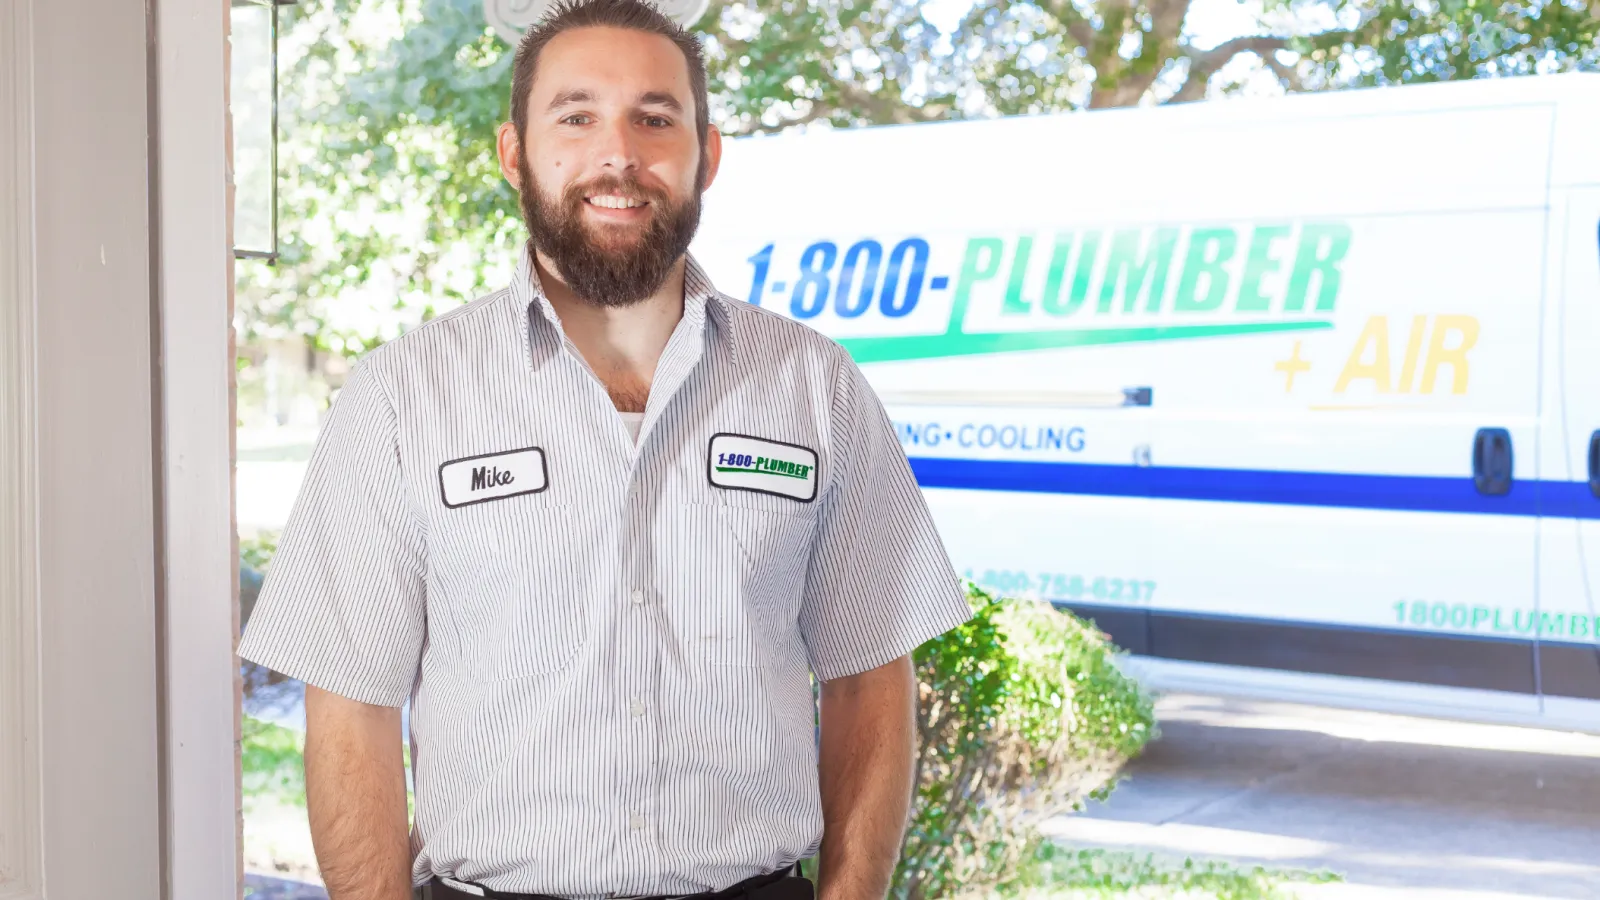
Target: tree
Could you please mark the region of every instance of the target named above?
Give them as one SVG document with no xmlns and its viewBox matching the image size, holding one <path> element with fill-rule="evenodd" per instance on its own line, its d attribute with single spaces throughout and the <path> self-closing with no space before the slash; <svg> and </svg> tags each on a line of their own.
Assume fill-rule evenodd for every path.
<svg viewBox="0 0 1600 900">
<path fill-rule="evenodd" d="M 485 27 L 479 0 L 429 0 L 397 6 L 380 0 L 307 0 L 287 14 L 283 21 L 280 160 L 282 233 L 278 263 L 241 265 L 239 303 L 245 339 L 301 334 L 318 347 L 353 356 L 444 308 L 483 293 L 492 282 L 510 274 L 494 259 L 516 242 L 520 226 L 515 195 L 501 177 L 494 153 L 494 130 L 506 113 L 511 51 Z"/>
<path fill-rule="evenodd" d="M 1600 69 L 1600 0 L 1263 0 L 1255 29 L 1208 46 L 1198 45 L 1191 24 L 1198 0 L 979 0 L 941 30 L 916 0 L 718 0 L 697 26 L 706 39 L 714 122 L 733 136 L 801 127 L 843 127 L 1191 101 L 1241 90 L 1293 91 Z M 331 351 L 353 355 L 504 279 L 521 231 L 515 197 L 498 172 L 493 147 L 495 125 L 506 118 L 511 50 L 485 27 L 479 0 L 304 0 L 284 20 L 282 259 L 275 268 L 252 263 L 241 268 L 240 311 L 245 338 L 296 333 Z"/>
<path fill-rule="evenodd" d="M 1003 115 L 1191 101 L 1235 89 L 1261 71 L 1283 91 L 1599 69 L 1600 3 L 1595 0 L 1423 0 L 1267 0 L 1254 30 L 1209 46 L 1196 45 L 1188 28 L 1196 0 L 978 0 L 947 36 L 936 32 L 914 6 L 891 5 L 875 17 L 854 4 L 798 3 L 801 28 L 789 29 L 768 7 L 790 10 L 791 4 L 728 2 L 706 32 L 730 51 L 719 60 L 743 130 L 775 130 L 824 118 L 837 125 L 907 122 L 958 115 Z M 743 79 L 741 71 L 778 74 Z"/>
<path fill-rule="evenodd" d="M 1485 0 L 1434 0 L 1420 4 L 1387 0 L 1369 11 L 1353 2 L 1339 12 L 1352 26 L 1311 35 L 1289 46 L 1303 57 L 1305 70 L 1314 80 L 1288 80 L 1285 85 L 1293 89 L 1395 84 L 1600 70 L 1600 0 L 1547 0 L 1543 2 L 1489 2 Z"/>
<path fill-rule="evenodd" d="M 880 124 L 904 124 L 943 119 L 962 114 L 959 79 L 951 77 L 949 39 L 924 17 L 923 4 L 910 0 L 794 0 L 782 3 L 730 0 L 702 19 L 700 29 L 707 42 L 709 81 L 715 93 L 719 127 L 731 134 L 770 132 L 820 122 L 835 127 Z"/>
</svg>

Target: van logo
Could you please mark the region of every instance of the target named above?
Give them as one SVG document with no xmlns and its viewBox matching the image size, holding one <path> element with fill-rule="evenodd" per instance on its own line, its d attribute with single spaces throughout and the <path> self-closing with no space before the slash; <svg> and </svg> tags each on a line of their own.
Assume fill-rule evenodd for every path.
<svg viewBox="0 0 1600 900">
<path fill-rule="evenodd" d="M 444 462 L 439 466 L 440 494 L 444 507 L 453 508 L 541 492 L 548 488 L 548 470 L 544 451 L 537 446 L 468 457 Z"/>
<path fill-rule="evenodd" d="M 955 235 L 910 235 L 897 242 L 867 236 L 852 242 L 820 238 L 802 248 L 786 242 L 769 243 L 750 258 L 748 303 L 778 307 L 802 322 L 824 316 L 843 321 L 865 317 L 881 320 L 888 333 L 853 326 L 836 337 L 858 363 L 915 360 L 1119 344 L 1331 329 L 1355 235 L 1348 221 L 1314 220 L 1046 229 Z M 940 304 L 939 312 L 923 316 L 919 309 L 929 298 Z M 821 328 L 834 335 L 832 321 Z"/>
</svg>

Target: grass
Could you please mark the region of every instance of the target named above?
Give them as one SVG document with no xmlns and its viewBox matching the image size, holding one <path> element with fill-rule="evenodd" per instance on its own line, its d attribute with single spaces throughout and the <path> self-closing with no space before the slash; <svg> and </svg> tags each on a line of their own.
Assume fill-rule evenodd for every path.
<svg viewBox="0 0 1600 900">
<path fill-rule="evenodd" d="M 1004 893 L 1015 900 L 1133 900 L 1164 900 L 1294 900 L 1298 895 L 1295 886 L 1339 881 L 1338 876 L 1330 872 L 1264 868 L 1214 860 L 1165 860 L 1153 855 L 1121 850 L 1075 849 L 1043 841 Z"/>
</svg>

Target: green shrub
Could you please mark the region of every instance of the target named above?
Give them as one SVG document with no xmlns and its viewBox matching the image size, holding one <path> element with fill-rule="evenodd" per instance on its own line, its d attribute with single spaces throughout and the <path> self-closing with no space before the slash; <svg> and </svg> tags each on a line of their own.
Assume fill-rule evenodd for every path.
<svg viewBox="0 0 1600 900">
<path fill-rule="evenodd" d="M 292 729 L 245 715 L 241 724 L 241 746 L 242 790 L 248 806 L 264 799 L 284 805 L 304 806 L 306 802 L 303 752 L 305 735 Z"/>
<path fill-rule="evenodd" d="M 1080 808 L 1085 798 L 1107 794 L 1120 767 L 1155 735 L 1152 701 L 1113 664 L 1115 648 L 1088 624 L 1041 602 L 1000 598 L 969 584 L 967 593 L 975 615 L 968 623 L 919 648 L 915 655 L 919 678 L 917 790 L 904 848 L 890 895 L 898 900 L 922 900 L 1006 885 L 1032 853 L 1038 823 L 1062 811 Z"/>
</svg>

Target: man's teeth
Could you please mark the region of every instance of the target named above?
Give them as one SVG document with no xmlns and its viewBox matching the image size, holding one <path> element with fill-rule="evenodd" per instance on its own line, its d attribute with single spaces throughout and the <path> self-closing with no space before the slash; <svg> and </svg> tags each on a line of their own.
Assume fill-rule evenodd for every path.
<svg viewBox="0 0 1600 900">
<path fill-rule="evenodd" d="M 643 201 L 612 195 L 600 195 L 587 198 L 590 204 L 605 208 L 620 209 L 634 208 L 644 205 Z"/>
</svg>

